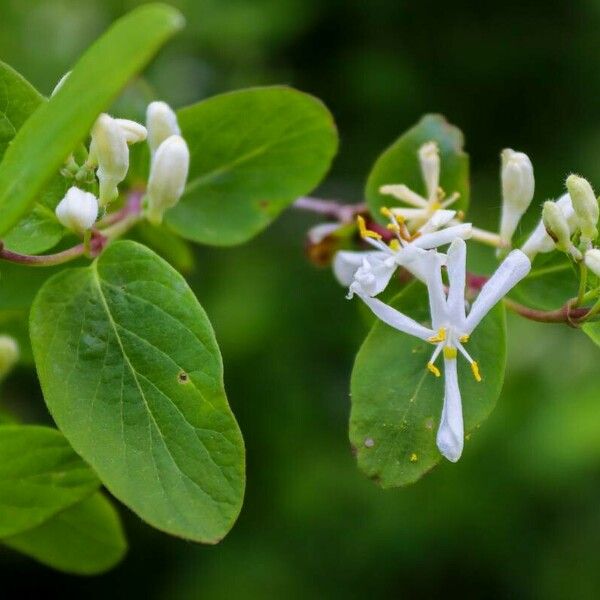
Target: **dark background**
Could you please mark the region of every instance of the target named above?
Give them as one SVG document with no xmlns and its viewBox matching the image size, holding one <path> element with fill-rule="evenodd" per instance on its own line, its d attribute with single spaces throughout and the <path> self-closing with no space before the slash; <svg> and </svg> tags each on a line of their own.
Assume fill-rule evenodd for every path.
<svg viewBox="0 0 600 600">
<path fill-rule="evenodd" d="M 600 597 L 600 396 L 597 383 L 600 352 L 583 335 L 564 326 L 538 325 L 509 317 L 509 374 L 495 413 L 468 443 L 459 464 L 443 464 L 413 487 L 383 492 L 357 471 L 347 443 L 348 385 L 353 357 L 366 331 L 355 305 L 348 302 L 328 270 L 317 270 L 303 256 L 304 232 L 315 219 L 289 210 L 266 234 L 239 248 L 199 250 L 191 282 L 214 324 L 223 353 L 228 396 L 247 440 L 248 482 L 246 501 L 238 523 L 220 546 L 204 547 L 176 540 L 149 528 L 122 507 L 131 550 L 123 563 L 107 575 L 87 579 L 59 574 L 6 550 L 0 550 L 1 588 L 13 598 L 68 595 L 84 598 L 418 598 L 449 597 L 583 599 Z M 530 154 L 536 170 L 536 205 L 561 193 L 565 176 L 574 170 L 590 178 L 599 189 L 600 109 L 600 0 L 505 1 L 297 0 L 193 0 L 174 2 L 187 16 L 188 28 L 162 52 L 145 74 L 157 97 L 180 106 L 223 91 L 260 84 L 287 83 L 322 98 L 336 116 L 342 148 L 321 194 L 359 202 L 367 173 L 378 153 L 425 112 L 442 112 L 465 132 L 473 173 L 473 214 L 483 224 L 495 228 L 499 209 L 498 166 L 500 150 L 507 145 Z M 34 1 L 0 0 L 0 56 L 46 93 L 110 22 L 139 3 L 102 0 Z M 8 401 L 27 405 L 37 421 L 48 419 L 33 375 L 21 368 L 7 384 Z"/>
</svg>

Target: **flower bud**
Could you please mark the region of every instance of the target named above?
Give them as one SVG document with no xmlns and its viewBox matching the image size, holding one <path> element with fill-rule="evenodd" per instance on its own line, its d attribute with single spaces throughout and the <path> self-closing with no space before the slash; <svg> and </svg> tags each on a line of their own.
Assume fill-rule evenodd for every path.
<svg viewBox="0 0 600 600">
<path fill-rule="evenodd" d="M 424 144 L 419 148 L 418 153 L 419 160 L 423 178 L 426 186 L 428 200 L 437 199 L 440 173 L 440 159 L 438 146 L 436 142 L 432 141 Z"/>
<path fill-rule="evenodd" d="M 513 235 L 521 218 L 528 208 L 533 198 L 534 192 L 534 176 L 533 169 L 530 159 L 526 154 L 508 149 L 504 149 L 501 154 L 501 182 L 503 203 L 500 230 L 500 236 L 503 242 L 509 245 Z"/>
<path fill-rule="evenodd" d="M 87 165 L 98 165 L 97 174 L 99 185 L 99 197 L 100 205 L 104 206 L 118 197 L 118 185 L 125 179 L 129 166 L 129 150 L 127 144 L 127 139 L 123 129 L 117 120 L 106 114 L 101 114 L 96 121 L 92 130 L 92 138 Z"/>
<path fill-rule="evenodd" d="M 189 167 L 189 151 L 185 141 L 180 135 L 171 135 L 157 149 L 151 168 L 147 191 L 147 219 L 154 224 L 161 224 L 164 211 L 176 205 L 184 191 Z"/>
<path fill-rule="evenodd" d="M 593 190 L 589 182 L 585 179 L 573 174 L 566 179 L 566 185 L 573 204 L 574 211 L 577 216 L 578 224 L 581 231 L 581 242 L 588 243 L 597 238 L 598 234 L 597 225 L 600 214 L 599 205 Z"/>
<path fill-rule="evenodd" d="M 585 252 L 584 259 L 585 264 L 589 270 L 597 276 L 600 277 L 600 249 L 591 249 Z"/>
<path fill-rule="evenodd" d="M 19 359 L 20 353 L 18 342 L 13 337 L 6 335 L 0 335 L 0 378 L 4 378 L 12 369 Z"/>
<path fill-rule="evenodd" d="M 570 239 L 571 233 L 568 222 L 560 206 L 556 203 L 551 201 L 544 202 L 542 213 L 542 219 L 548 235 L 553 239 L 558 249 L 569 253 L 577 260 L 581 260 L 581 254 L 573 245 Z"/>
<path fill-rule="evenodd" d="M 161 144 L 169 137 L 173 135 L 182 135 L 177 120 L 177 116 L 167 103 L 160 101 L 156 101 L 149 104 L 147 108 L 146 121 L 146 125 L 148 132 L 148 142 L 152 157 Z"/>
<path fill-rule="evenodd" d="M 132 144 L 145 141 L 147 137 L 147 131 L 144 126 L 134 121 L 126 119 L 120 119 L 114 119 L 120 126 L 128 144 Z"/>
<path fill-rule="evenodd" d="M 76 187 L 71 187 L 67 192 L 64 198 L 60 201 L 55 210 L 56 215 L 61 224 L 71 230 L 79 234 L 91 228 L 95 222 L 98 214 L 98 202 L 95 196 Z"/>
</svg>

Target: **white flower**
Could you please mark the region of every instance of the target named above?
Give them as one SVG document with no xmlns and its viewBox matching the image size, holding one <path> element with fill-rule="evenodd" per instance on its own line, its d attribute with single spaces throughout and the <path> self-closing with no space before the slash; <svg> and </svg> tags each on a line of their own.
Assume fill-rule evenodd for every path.
<svg viewBox="0 0 600 600">
<path fill-rule="evenodd" d="M 426 327 L 377 299 L 362 293 L 357 288 L 356 292 L 378 318 L 395 329 L 433 344 L 435 349 L 427 365 L 428 370 L 436 376 L 442 375 L 435 363 L 439 355 L 443 353 L 445 393 L 442 412 L 437 435 L 437 444 L 440 451 L 449 461 L 456 462 L 461 456 L 464 440 L 462 406 L 457 373 L 457 357 L 459 353 L 469 362 L 475 379 L 481 381 L 478 363 L 470 356 L 465 347 L 473 331 L 489 311 L 522 279 L 528 274 L 532 264 L 521 250 L 513 250 L 505 259 L 484 286 L 467 314 L 465 313 L 466 243 L 458 237 L 452 242 L 447 255 L 447 266 L 449 283 L 448 294 L 444 290 L 439 262 L 435 252 L 429 252 L 429 268 L 427 281 L 432 327 Z"/>
<path fill-rule="evenodd" d="M 177 120 L 177 116 L 167 103 L 160 101 L 156 101 L 149 104 L 147 108 L 146 121 L 146 125 L 148 132 L 148 142 L 152 157 L 163 142 L 172 135 L 182 135 Z"/>
<path fill-rule="evenodd" d="M 581 260 L 582 257 L 580 252 L 574 245 L 571 240 L 571 232 L 568 222 L 559 206 L 555 203 L 551 201 L 544 202 L 542 213 L 542 220 L 548 235 L 552 238 L 555 243 L 556 248 L 571 255 L 576 260 Z"/>
<path fill-rule="evenodd" d="M 600 249 L 591 249 L 585 252 L 584 258 L 585 264 L 596 276 L 600 277 Z"/>
<path fill-rule="evenodd" d="M 92 139 L 87 164 L 91 166 L 98 166 L 97 173 L 99 184 L 99 197 L 100 205 L 104 206 L 118 197 L 118 185 L 125 179 L 129 166 L 129 150 L 124 129 L 117 121 L 108 115 L 103 113 L 97 119 L 92 129 Z"/>
<path fill-rule="evenodd" d="M 61 224 L 71 230 L 79 234 L 91 228 L 95 222 L 98 214 L 98 199 L 92 194 L 84 191 L 76 187 L 71 187 L 67 192 L 64 198 L 60 201 L 55 210 L 56 215 Z"/>
<path fill-rule="evenodd" d="M 439 227 L 444 225 L 454 217 L 456 211 L 442 210 L 435 211 L 430 219 L 414 234 L 410 235 L 401 218 L 397 218 L 394 212 L 384 207 L 381 212 L 390 219 L 389 229 L 394 232 L 395 236 L 388 245 L 383 241 L 381 235 L 373 231 L 367 230 L 364 219 L 360 215 L 357 219 L 362 238 L 373 247 L 376 251 L 359 252 L 341 251 L 336 254 L 333 265 L 334 273 L 341 284 L 350 287 L 350 298 L 357 285 L 362 286 L 362 292 L 372 296 L 378 295 L 387 285 L 396 269 L 401 265 L 420 280 L 425 281 L 426 275 L 422 262 L 427 250 L 448 244 L 458 237 L 466 239 L 471 236 L 471 223 L 466 223 L 452 226 L 438 231 Z M 441 264 L 444 264 L 444 256 L 440 255 Z"/>
<path fill-rule="evenodd" d="M 132 144 L 145 141 L 147 137 L 147 131 L 145 127 L 139 123 L 128 119 L 117 118 L 115 121 L 120 126 L 123 133 L 128 144 Z"/>
<path fill-rule="evenodd" d="M 542 219 L 538 224 L 522 247 L 520 248 L 532 261 L 538 253 L 548 253 L 555 249 L 555 243 L 547 232 Z M 574 211 L 571 199 L 569 194 L 563 194 L 556 202 L 567 222 L 571 235 L 574 233 L 578 225 L 577 217 Z"/>
<path fill-rule="evenodd" d="M 508 149 L 504 149 L 501 154 L 501 183 L 503 200 L 500 230 L 500 237 L 504 244 L 508 246 L 521 218 L 528 208 L 533 198 L 535 185 L 533 169 L 530 159 L 526 154 Z"/>
<path fill-rule="evenodd" d="M 420 227 L 429 220 L 437 210 L 446 208 L 455 202 L 459 197 L 459 193 L 454 193 L 444 201 L 444 191 L 439 187 L 440 169 L 440 163 L 439 150 L 436 142 L 431 141 L 422 145 L 418 151 L 418 156 L 422 175 L 428 197 L 424 197 L 402 184 L 383 185 L 379 190 L 381 194 L 390 195 L 407 204 L 412 208 L 396 207 L 391 209 L 395 215 L 405 220 L 410 231 Z"/>
<path fill-rule="evenodd" d="M 589 182 L 584 178 L 571 174 L 566 181 L 566 185 L 570 196 L 572 200 L 573 208 L 577 217 L 578 223 L 581 233 L 581 243 L 588 244 L 597 238 L 598 234 L 597 225 L 600 214 L 597 198 Z"/>
<path fill-rule="evenodd" d="M 180 135 L 172 135 L 161 144 L 156 152 L 152 165 L 147 190 L 147 219 L 154 224 L 161 224 L 165 210 L 176 205 L 184 191 L 189 167 L 189 151 L 185 141 Z"/>
</svg>

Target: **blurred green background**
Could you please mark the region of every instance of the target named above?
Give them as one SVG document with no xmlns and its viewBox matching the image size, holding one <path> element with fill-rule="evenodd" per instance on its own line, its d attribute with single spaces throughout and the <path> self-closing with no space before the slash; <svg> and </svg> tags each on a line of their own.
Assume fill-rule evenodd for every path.
<svg viewBox="0 0 600 600">
<path fill-rule="evenodd" d="M 494 598 L 600 598 L 600 396 L 597 376 L 600 351 L 578 331 L 509 318 L 509 363 L 505 389 L 492 416 L 467 444 L 463 459 L 456 465 L 444 463 L 412 488 L 383 492 L 357 471 L 347 443 L 348 383 L 354 354 L 367 331 L 355 304 L 346 301 L 330 272 L 313 267 L 304 257 L 304 234 L 315 219 L 290 210 L 266 233 L 242 248 L 199 250 L 191 282 L 214 324 L 224 357 L 229 398 L 245 436 L 249 463 L 246 503 L 236 527 L 218 547 L 203 547 L 173 539 L 149 528 L 122 508 L 131 548 L 126 560 L 111 573 L 90 579 L 62 575 L 6 550 L 0 550 L 3 595 L 11 597 L 150 598 L 429 598 L 451 596 Z M 145 75 L 157 96 L 179 106 L 224 91 L 257 84 L 288 83 L 322 98 L 335 114 L 341 137 L 341 151 L 321 194 L 359 202 L 369 168 L 378 154 L 426 111 L 441 112 L 464 130 L 472 160 L 474 216 L 481 224 L 496 227 L 499 205 L 498 174 L 499 151 L 507 146 L 530 153 L 536 170 L 536 211 L 542 201 L 560 194 L 568 171 L 579 171 L 600 187 L 600 108 L 600 0 L 493 1 L 361 0 L 190 0 L 174 2 L 187 16 L 188 28 L 162 52 Z M 107 25 L 139 2 L 106 0 L 0 0 L 0 56 L 46 93 Z M 4 400 L 29 420 L 49 421 L 32 372 L 20 368 L 7 383 Z"/>
</svg>

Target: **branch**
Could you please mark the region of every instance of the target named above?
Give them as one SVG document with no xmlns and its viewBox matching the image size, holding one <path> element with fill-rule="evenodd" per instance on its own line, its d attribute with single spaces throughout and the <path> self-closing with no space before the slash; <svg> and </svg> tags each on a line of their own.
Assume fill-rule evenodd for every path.
<svg viewBox="0 0 600 600">
<path fill-rule="evenodd" d="M 508 298 L 504 298 L 504 302 L 507 308 L 527 319 L 539 322 L 552 323 L 565 323 L 573 327 L 577 328 L 582 320 L 588 315 L 591 309 L 583 307 L 574 307 L 575 299 L 570 300 L 566 303 L 561 308 L 549 311 L 538 310 L 527 307 Z"/>
</svg>

